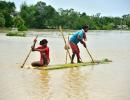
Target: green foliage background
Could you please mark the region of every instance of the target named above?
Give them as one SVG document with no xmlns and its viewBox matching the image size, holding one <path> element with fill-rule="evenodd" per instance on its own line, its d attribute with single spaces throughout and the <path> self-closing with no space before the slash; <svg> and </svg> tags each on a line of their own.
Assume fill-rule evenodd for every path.
<svg viewBox="0 0 130 100">
<path fill-rule="evenodd" d="M 88 24 L 90 30 L 106 30 L 125 29 L 130 29 L 130 14 L 124 15 L 121 16 L 123 17 L 115 17 L 101 16 L 101 13 L 96 13 L 95 15 L 91 16 L 84 12 L 83 13 L 77 12 L 73 9 L 65 9 L 59 8 L 56 12 L 55 8 L 50 5 L 46 5 L 46 3 L 41 1 L 37 2 L 37 4 L 33 5 L 27 5 L 26 2 L 23 3 L 19 12 L 16 11 L 16 8 L 14 2 L 12 2 L 0 1 L 0 27 L 17 27 L 20 31 L 27 30 L 27 28 L 33 29 L 31 28 L 38 29 L 55 29 L 61 26 L 66 29 L 80 29 L 83 24 Z"/>
</svg>

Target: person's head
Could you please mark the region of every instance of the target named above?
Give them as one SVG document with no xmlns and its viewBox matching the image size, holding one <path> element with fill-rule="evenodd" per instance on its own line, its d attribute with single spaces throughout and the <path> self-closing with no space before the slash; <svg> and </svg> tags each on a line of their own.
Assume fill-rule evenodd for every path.
<svg viewBox="0 0 130 100">
<path fill-rule="evenodd" d="M 44 40 L 41 40 L 39 44 L 43 46 L 47 46 L 48 41 L 46 39 L 42 39 Z"/>
<path fill-rule="evenodd" d="M 89 27 L 89 26 L 85 24 L 85 25 L 82 26 L 82 29 L 85 31 L 83 32 L 87 32 Z"/>
</svg>

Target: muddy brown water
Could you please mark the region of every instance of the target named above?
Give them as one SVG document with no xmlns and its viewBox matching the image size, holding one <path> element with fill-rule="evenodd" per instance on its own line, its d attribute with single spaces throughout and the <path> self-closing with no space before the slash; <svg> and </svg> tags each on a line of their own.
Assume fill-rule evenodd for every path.
<svg viewBox="0 0 130 100">
<path fill-rule="evenodd" d="M 0 100 L 130 100 L 130 69 L 130 31 L 94 31 L 92 32 L 88 32 L 88 39 L 87 44 L 88 48 L 92 55 L 94 59 L 99 60 L 105 58 L 112 60 L 113 62 L 106 64 L 102 64 L 86 67 L 67 69 L 48 71 L 39 70 L 35 69 L 31 69 L 27 68 L 31 62 L 39 59 L 39 52 L 33 52 L 30 56 L 26 63 L 24 68 L 22 70 L 20 67 L 29 51 L 31 46 L 34 35 L 29 35 L 26 37 L 8 37 L 4 35 L 5 34 L 0 35 Z M 51 65 L 56 64 L 61 64 L 65 63 L 65 56 L 66 52 L 63 48 L 64 46 L 64 42 L 62 38 L 56 34 L 54 35 L 40 35 L 38 39 L 38 43 L 42 38 L 47 38 L 49 42 L 48 45 L 50 47 L 50 51 Z M 85 49 L 79 44 L 81 55 L 83 61 L 89 61 L 91 60 Z M 69 57 L 68 62 L 69 64 Z"/>
</svg>

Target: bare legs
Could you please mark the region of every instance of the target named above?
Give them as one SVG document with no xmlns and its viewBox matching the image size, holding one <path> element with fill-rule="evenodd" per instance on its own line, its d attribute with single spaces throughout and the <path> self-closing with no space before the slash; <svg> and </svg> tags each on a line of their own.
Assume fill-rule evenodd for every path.
<svg viewBox="0 0 130 100">
<path fill-rule="evenodd" d="M 45 53 L 43 53 L 43 60 L 42 61 L 38 61 L 32 62 L 32 64 L 30 65 L 39 67 L 43 66 L 47 66 L 49 63 L 49 62 Z"/>
</svg>

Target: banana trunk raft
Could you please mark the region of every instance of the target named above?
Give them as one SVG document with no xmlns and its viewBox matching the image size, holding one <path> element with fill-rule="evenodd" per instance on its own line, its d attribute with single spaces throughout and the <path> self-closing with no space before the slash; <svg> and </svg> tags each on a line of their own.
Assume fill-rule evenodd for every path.
<svg viewBox="0 0 130 100">
<path fill-rule="evenodd" d="M 85 62 L 81 63 L 69 64 L 60 64 L 54 65 L 50 65 L 46 67 L 42 66 L 42 67 L 35 66 L 31 67 L 35 69 L 46 70 L 52 70 L 63 69 L 67 68 L 80 67 L 86 67 L 90 65 L 104 64 L 111 62 L 113 62 L 111 60 L 107 59 L 104 59 L 100 60 L 95 60 L 93 64 L 93 62 Z"/>
</svg>

